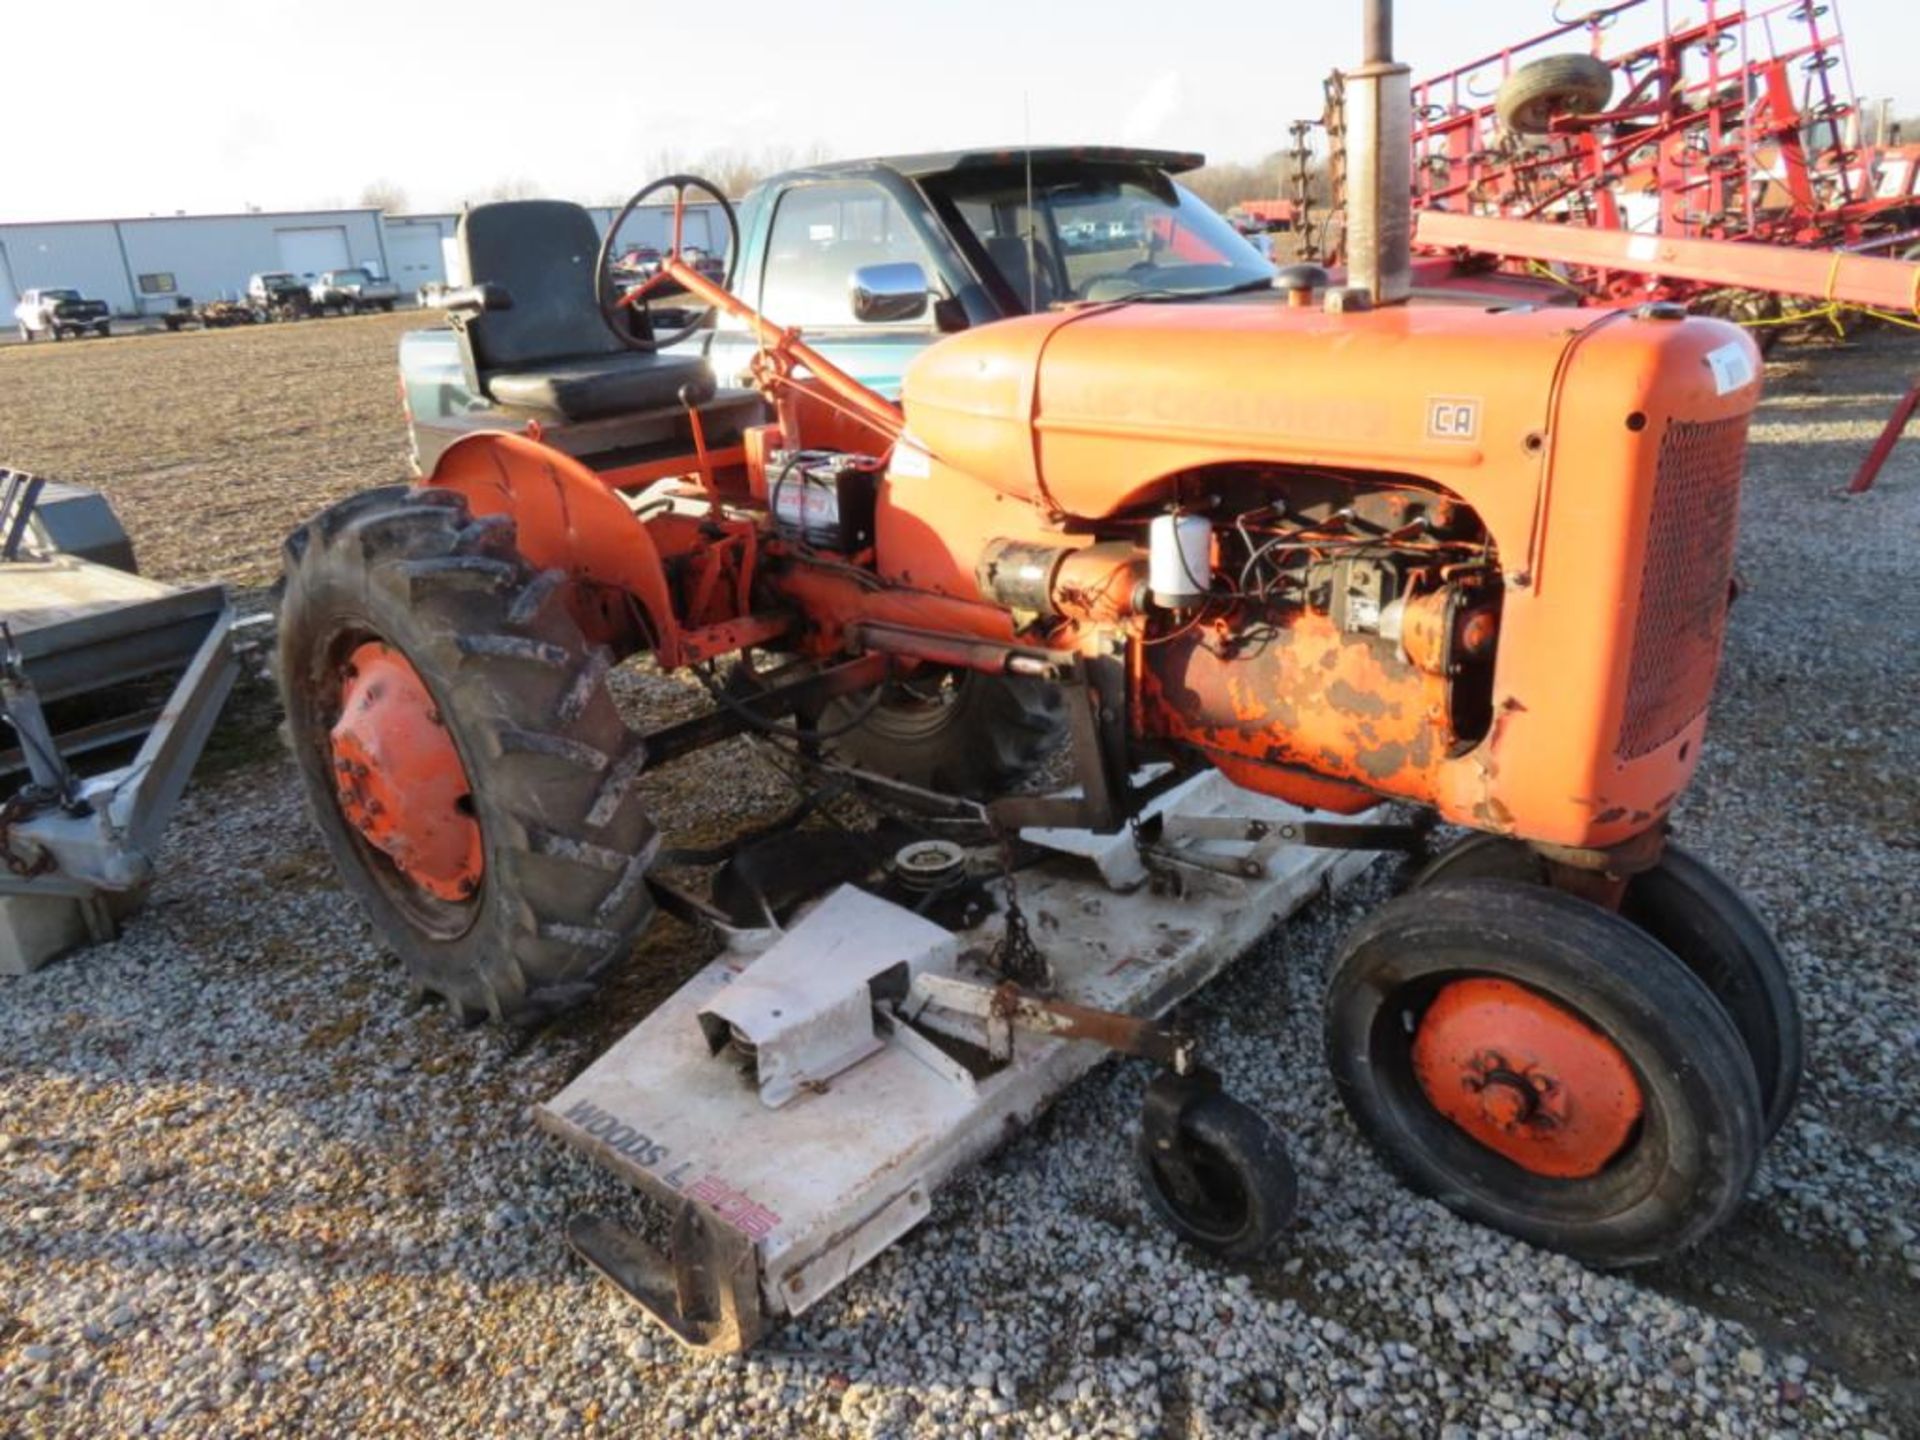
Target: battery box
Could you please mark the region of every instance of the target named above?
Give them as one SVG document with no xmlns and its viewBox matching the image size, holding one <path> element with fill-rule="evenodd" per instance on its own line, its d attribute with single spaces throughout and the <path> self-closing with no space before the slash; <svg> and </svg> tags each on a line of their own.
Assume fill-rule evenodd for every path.
<svg viewBox="0 0 1920 1440">
<path fill-rule="evenodd" d="M 805 545 L 850 555 L 872 546 L 874 539 L 877 488 L 882 468 L 877 457 L 830 451 L 776 450 L 768 457 L 769 505 L 777 533 Z"/>
</svg>

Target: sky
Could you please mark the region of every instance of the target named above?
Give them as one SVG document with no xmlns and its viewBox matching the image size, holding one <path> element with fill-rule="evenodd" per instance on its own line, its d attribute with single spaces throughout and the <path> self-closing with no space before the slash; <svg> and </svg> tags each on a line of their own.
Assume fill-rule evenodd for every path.
<svg viewBox="0 0 1920 1440">
<path fill-rule="evenodd" d="M 1135 143 L 1201 150 L 1215 161 L 1249 161 L 1286 146 L 1288 121 L 1319 114 L 1325 73 L 1359 60 L 1361 0 L 1213 0 L 1192 10 L 1163 0 L 822 0 L 729 0 L 728 4 L 486 1 L 358 0 L 83 0 L 8 0 L 0 45 L 11 125 L 0 159 L 0 222 L 357 204 L 370 182 L 391 181 L 415 210 L 448 209 L 507 184 L 590 202 L 617 200 L 675 164 L 721 149 L 796 159 L 1014 143 Z M 1551 28 L 1549 0 L 1399 0 L 1395 49 L 1420 78 Z M 1911 67 L 1920 21 L 1915 0 L 1824 0 L 1844 18 L 1855 90 L 1864 97 L 1894 96 L 1896 112 L 1920 113 L 1920 83 Z M 1633 24 L 1657 29 L 1662 6 L 1682 22 L 1702 16 L 1706 0 L 1646 0 Z M 68 63 L 84 60 L 89 77 L 77 84 Z"/>
</svg>

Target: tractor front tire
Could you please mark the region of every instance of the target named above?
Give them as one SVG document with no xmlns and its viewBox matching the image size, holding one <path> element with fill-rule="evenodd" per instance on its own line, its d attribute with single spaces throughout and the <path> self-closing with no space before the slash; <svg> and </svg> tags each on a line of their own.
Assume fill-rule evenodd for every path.
<svg viewBox="0 0 1920 1440">
<path fill-rule="evenodd" d="M 361 493 L 322 511 L 284 544 L 278 668 L 289 738 L 313 817 L 347 887 L 404 963 L 415 991 L 441 995 L 460 1019 L 534 1023 L 579 1002 L 593 991 L 598 975 L 630 954 L 634 939 L 652 916 L 646 875 L 658 837 L 632 786 L 643 757 L 604 681 L 608 657 L 588 644 L 567 606 L 565 577 L 535 572 L 516 551 L 514 529 L 505 517 L 473 518 L 464 498 L 450 491 L 394 486 Z M 380 739 L 406 730 L 457 752 L 455 791 L 467 791 L 432 822 L 478 828 L 457 888 L 404 863 L 382 842 L 365 799 L 352 800 L 353 756 L 384 770 Z M 348 699 L 363 704 L 381 697 L 360 672 L 370 651 L 409 681 L 391 692 L 412 696 L 388 732 L 375 732 L 376 747 L 348 749 L 340 735 Z M 380 791 L 389 830 L 415 827 L 427 816 L 418 782 L 397 759 Z"/>
<path fill-rule="evenodd" d="M 1760 1087 L 1740 1033 L 1706 984 L 1661 944 L 1620 916 L 1574 897 L 1526 882 L 1473 878 L 1413 891 L 1384 905 L 1348 938 L 1325 999 L 1327 1055 L 1340 1096 L 1357 1127 L 1407 1183 L 1467 1218 L 1599 1267 L 1625 1267 L 1666 1259 L 1702 1239 L 1732 1216 L 1753 1174 L 1765 1135 Z"/>
<path fill-rule="evenodd" d="M 1589 55 L 1569 54 L 1543 58 L 1523 66 L 1506 78 L 1497 91 L 1494 108 L 1502 124 L 1515 135 L 1548 135 L 1553 117 L 1588 115 L 1604 110 L 1611 97 L 1614 85 L 1613 70 L 1603 61 Z"/>
<path fill-rule="evenodd" d="M 1000 795 L 1040 769 L 1065 732 L 1064 708 L 1059 688 L 1037 678 L 957 671 L 937 678 L 891 685 L 865 721 L 830 742 L 837 756 L 856 766 L 937 793 L 979 799 Z M 866 695 L 833 701 L 826 709 L 820 726 L 830 733 L 848 724 L 870 700 Z"/>
<path fill-rule="evenodd" d="M 1791 1112 L 1800 1088 L 1805 1056 L 1804 1032 L 1791 971 L 1765 923 L 1738 890 L 1690 852 L 1669 841 L 1657 866 L 1631 877 L 1617 913 L 1673 953 L 1707 985 L 1740 1032 L 1759 1081 L 1764 1108 L 1766 1138 L 1772 1139 Z M 1411 890 L 1475 879 L 1515 881 L 1546 887 L 1550 880 L 1544 859 L 1525 842 L 1485 833 L 1468 837 L 1428 865 L 1411 883 Z"/>
</svg>

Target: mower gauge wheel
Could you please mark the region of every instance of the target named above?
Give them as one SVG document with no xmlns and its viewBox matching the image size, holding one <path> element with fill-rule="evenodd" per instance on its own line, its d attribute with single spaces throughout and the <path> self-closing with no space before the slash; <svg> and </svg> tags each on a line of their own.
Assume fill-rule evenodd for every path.
<svg viewBox="0 0 1920 1440">
<path fill-rule="evenodd" d="M 701 192 L 717 205 L 727 227 L 726 268 L 716 283 L 728 289 L 740 249 L 739 226 L 732 205 L 714 183 L 693 175 L 670 175 L 651 182 L 633 195 L 608 226 L 596 261 L 595 280 L 597 298 L 603 318 L 616 338 L 630 348 L 647 353 L 671 349 L 707 326 L 715 307 L 701 305 L 692 319 L 664 333 L 653 325 L 652 302 L 674 294 L 663 263 L 667 257 L 685 257 L 684 221 L 687 191 Z M 657 192 L 673 190 L 671 225 L 659 267 L 624 289 L 614 278 L 614 261 L 621 252 L 620 232 L 639 207 Z M 634 310 L 644 310 L 647 322 L 636 330 Z"/>
<path fill-rule="evenodd" d="M 1176 1126 L 1155 1125 L 1152 1095 L 1134 1150 L 1135 1170 L 1150 1208 L 1185 1240 L 1229 1259 L 1251 1259 L 1269 1248 L 1295 1216 L 1298 1182 L 1280 1131 L 1258 1112 L 1214 1089 L 1206 1089 L 1179 1104 Z M 1155 1087 L 1183 1087 L 1183 1078 L 1169 1073 L 1155 1079 Z"/>
</svg>

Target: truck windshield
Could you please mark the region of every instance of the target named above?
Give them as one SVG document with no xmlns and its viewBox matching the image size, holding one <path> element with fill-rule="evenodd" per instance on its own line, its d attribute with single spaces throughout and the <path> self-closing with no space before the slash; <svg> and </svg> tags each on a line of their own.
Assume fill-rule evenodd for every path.
<svg viewBox="0 0 1920 1440">
<path fill-rule="evenodd" d="M 1274 268 L 1223 219 L 1192 194 L 1155 171 L 1098 174 L 1036 171 L 1029 203 L 1027 176 L 1020 170 L 983 173 L 958 172 L 927 182 L 930 193 L 973 238 L 1020 305 L 1031 310 L 1066 301 L 1107 301 L 1138 295 L 1197 296 L 1265 287 L 1271 280 Z"/>
<path fill-rule="evenodd" d="M 364 284 L 369 282 L 370 277 L 367 271 L 360 269 L 348 269 L 333 272 L 333 281 L 337 284 Z"/>
<path fill-rule="evenodd" d="M 77 289 L 51 289 L 40 291 L 43 300 L 64 301 L 77 300 L 81 298 Z"/>
</svg>

